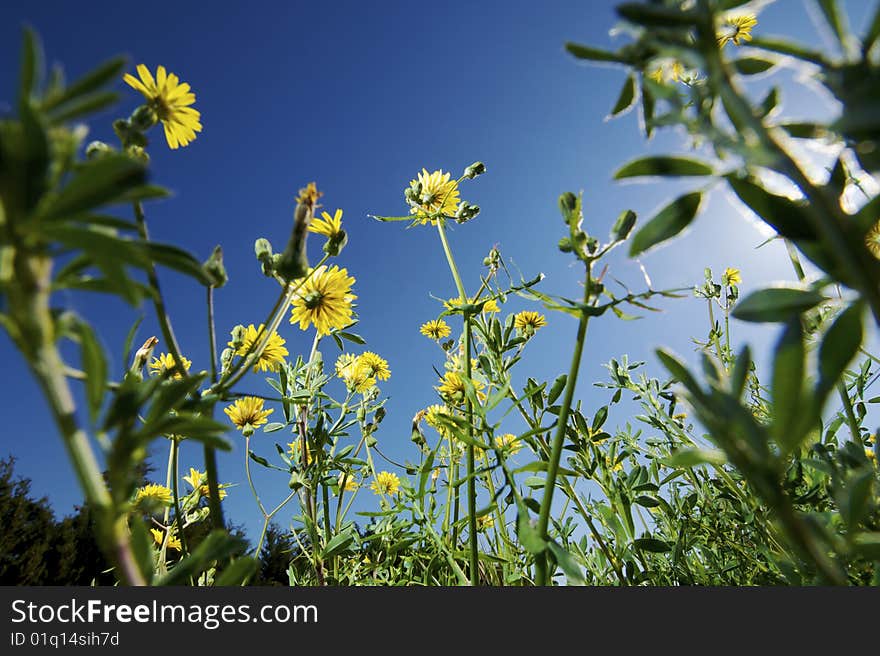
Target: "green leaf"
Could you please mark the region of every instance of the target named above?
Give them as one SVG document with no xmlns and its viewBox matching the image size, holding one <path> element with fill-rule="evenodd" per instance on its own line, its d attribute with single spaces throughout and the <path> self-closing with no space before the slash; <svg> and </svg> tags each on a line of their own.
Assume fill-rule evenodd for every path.
<svg viewBox="0 0 880 656">
<path fill-rule="evenodd" d="M 665 349 L 659 349 L 655 351 L 658 358 L 661 362 L 677 381 L 684 385 L 687 390 L 693 395 L 698 397 L 702 395 L 702 390 L 696 380 L 691 374 L 684 363 L 671 352 Z"/>
<path fill-rule="evenodd" d="M 48 116 L 52 123 L 63 123 L 75 118 L 98 111 L 115 103 L 119 98 L 119 94 L 115 92 L 105 91 L 100 91 L 80 97 L 48 113 Z"/>
<path fill-rule="evenodd" d="M 591 61 L 604 62 L 626 63 L 627 60 L 623 58 L 618 54 L 571 42 L 565 42 L 565 48 L 569 53 L 578 58 Z"/>
<path fill-rule="evenodd" d="M 265 458 L 256 454 L 252 450 L 248 450 L 248 454 L 251 459 L 255 462 L 267 468 L 273 468 L 270 462 Z"/>
<path fill-rule="evenodd" d="M 638 538 L 633 541 L 633 546 L 637 549 L 654 553 L 664 553 L 672 550 L 672 545 L 664 541 L 653 538 Z"/>
<path fill-rule="evenodd" d="M 825 21 L 837 39 L 843 50 L 846 51 L 850 40 L 850 35 L 845 12 L 841 8 L 837 0 L 815 0 Z"/>
<path fill-rule="evenodd" d="M 748 76 L 755 75 L 765 72 L 775 66 L 777 62 L 757 57 L 743 57 L 733 61 L 733 66 L 738 73 Z"/>
<path fill-rule="evenodd" d="M 214 563 L 223 560 L 243 551 L 245 546 L 241 540 L 233 537 L 222 530 L 213 530 L 190 555 L 175 565 L 173 569 L 157 581 L 156 585 L 168 586 L 173 585 L 187 585 L 190 578 L 195 578 Z"/>
<path fill-rule="evenodd" d="M 113 58 L 82 77 L 70 85 L 59 94 L 48 98 L 43 105 L 44 110 L 51 110 L 81 96 L 92 93 L 108 83 L 114 82 L 120 78 L 126 63 L 125 58 L 120 56 Z"/>
<path fill-rule="evenodd" d="M 853 538 L 854 550 L 864 558 L 875 561 L 880 561 L 880 532 L 864 532 L 856 534 Z"/>
<path fill-rule="evenodd" d="M 403 216 L 384 216 L 368 215 L 369 217 L 382 222 L 407 221 L 411 221 L 415 218 L 413 215 Z"/>
<path fill-rule="evenodd" d="M 787 198 L 770 193 L 750 180 L 736 175 L 728 175 L 727 180 L 729 185 L 742 202 L 746 205 L 762 220 L 784 237 L 797 240 L 803 239 L 812 240 L 816 239 L 816 234 L 811 225 L 804 204 Z"/>
<path fill-rule="evenodd" d="M 63 188 L 58 195 L 42 212 L 42 219 L 49 221 L 63 219 L 70 215 L 88 211 L 110 202 L 119 201 L 122 194 L 131 188 L 143 183 L 146 178 L 146 170 L 143 164 L 121 154 L 109 154 L 103 157 L 86 162 L 68 185 Z"/>
<path fill-rule="evenodd" d="M 756 36 L 748 43 L 749 47 L 756 48 L 791 56 L 806 61 L 822 66 L 828 65 L 821 52 L 810 49 L 782 38 L 772 37 Z"/>
<path fill-rule="evenodd" d="M 795 287 L 779 286 L 760 290 L 752 293 L 737 304 L 732 312 L 732 316 L 743 321 L 754 322 L 786 322 L 826 300 L 819 292 L 812 290 Z"/>
<path fill-rule="evenodd" d="M 565 387 L 567 380 L 567 374 L 562 374 L 555 379 L 553 384 L 548 393 L 547 399 L 547 403 L 552 405 L 559 398 Z"/>
<path fill-rule="evenodd" d="M 147 256 L 154 262 L 176 270 L 189 276 L 206 286 L 211 286 L 212 280 L 205 272 L 200 262 L 189 253 L 175 246 L 150 242 L 138 242 L 140 248 L 144 249 Z"/>
<path fill-rule="evenodd" d="M 669 7 L 656 4 L 646 4 L 634 3 L 624 3 L 616 7 L 617 13 L 627 21 L 650 28 L 657 27 L 676 27 L 687 28 L 695 26 L 702 15 L 695 11 L 686 11 L 673 7 Z"/>
<path fill-rule="evenodd" d="M 91 326 L 83 320 L 78 320 L 75 326 L 80 342 L 82 363 L 82 368 L 86 375 L 85 386 L 90 418 L 93 422 L 97 420 L 104 396 L 107 382 L 108 369 L 104 352 Z"/>
<path fill-rule="evenodd" d="M 702 192 L 693 192 L 680 197 L 665 207 L 632 237 L 629 256 L 634 257 L 663 242 L 670 239 L 678 234 L 692 222 L 699 210 L 702 199 Z"/>
<path fill-rule="evenodd" d="M 707 176 L 715 174 L 713 167 L 706 163 L 692 158 L 669 156 L 652 156 L 637 159 L 625 165 L 614 174 L 614 179 L 620 179 L 644 176 L 661 176 L 665 177 L 688 176 Z"/>
<path fill-rule="evenodd" d="M 802 405 L 806 352 L 803 340 L 803 331 L 801 321 L 795 317 L 789 321 L 775 349 L 774 355 L 772 379 L 773 419 L 772 430 L 775 440 L 790 453 L 799 445 L 808 425 L 804 420 L 803 414 L 811 414 Z"/>
<path fill-rule="evenodd" d="M 152 582 L 154 571 L 154 557 L 153 540 L 146 527 L 142 521 L 136 519 L 130 523 L 131 542 L 138 568 L 145 578 L 148 584 Z"/>
<path fill-rule="evenodd" d="M 615 117 L 631 108 L 635 102 L 636 79 L 631 73 L 627 78 L 622 88 L 619 96 L 610 114 L 611 117 Z"/>
<path fill-rule="evenodd" d="M 20 82 L 19 104 L 24 106 L 34 94 L 43 68 L 43 51 L 39 38 L 31 28 L 25 27 L 24 34 L 21 59 Z"/>
<path fill-rule="evenodd" d="M 355 538 L 349 533 L 339 533 L 331 538 L 325 547 L 322 555 L 325 560 L 345 551 Z"/>
<path fill-rule="evenodd" d="M 817 386 L 817 398 L 821 403 L 826 395 L 842 376 L 845 369 L 855 356 L 863 340 L 863 327 L 862 316 L 864 308 L 863 303 L 855 302 L 838 315 L 823 337 L 819 352 L 819 382 Z"/>
<path fill-rule="evenodd" d="M 854 530 L 866 516 L 870 509 L 874 476 L 873 467 L 856 473 L 848 478 L 845 493 L 846 502 L 842 505 L 841 512 L 850 530 Z"/>
<path fill-rule="evenodd" d="M 343 331 L 338 331 L 333 334 L 352 342 L 356 344 L 362 345 L 366 344 L 366 340 L 359 335 L 354 333 Z"/>
<path fill-rule="evenodd" d="M 583 575 L 581 568 L 570 552 L 564 549 L 554 541 L 550 540 L 546 545 L 558 565 L 565 575 L 569 585 L 581 586 L 586 585 L 586 581 Z"/>
<path fill-rule="evenodd" d="M 239 586 L 245 583 L 253 575 L 258 571 L 260 563 L 255 558 L 247 557 L 239 557 L 223 570 L 214 580 L 214 587 Z"/>
<path fill-rule="evenodd" d="M 685 448 L 677 451 L 671 456 L 663 460 L 666 465 L 673 468 L 678 468 L 685 469 L 705 464 L 722 465 L 727 462 L 726 457 L 722 451 L 713 449 Z"/>
<path fill-rule="evenodd" d="M 869 26 L 868 30 L 863 39 L 863 47 L 865 52 L 869 51 L 877 41 L 878 37 L 880 37 L 880 5 L 877 5 L 872 19 Z"/>
<path fill-rule="evenodd" d="M 548 544 L 546 540 L 539 535 L 536 527 L 532 525 L 529 517 L 528 512 L 524 506 L 518 507 L 517 528 L 517 536 L 520 543 L 527 552 L 536 556 L 543 554 L 548 549 Z"/>
</svg>

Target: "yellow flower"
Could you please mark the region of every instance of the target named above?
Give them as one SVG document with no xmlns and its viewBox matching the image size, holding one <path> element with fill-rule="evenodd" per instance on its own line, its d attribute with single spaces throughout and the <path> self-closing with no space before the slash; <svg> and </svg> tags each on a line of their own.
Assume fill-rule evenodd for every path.
<svg viewBox="0 0 880 656">
<path fill-rule="evenodd" d="M 659 84 L 662 84 L 663 80 L 663 75 L 664 71 L 662 66 L 658 66 L 655 70 L 648 74 L 648 77 L 653 80 Z"/>
<path fill-rule="evenodd" d="M 452 402 L 460 402 L 464 400 L 465 392 L 464 376 L 456 372 L 450 371 L 444 374 L 443 378 L 440 382 L 440 385 L 435 388 L 442 397 Z M 479 397 L 481 388 L 485 385 L 474 379 L 472 382 Z"/>
<path fill-rule="evenodd" d="M 384 494 L 393 495 L 398 492 L 400 483 L 399 477 L 395 474 L 386 471 L 382 471 L 377 474 L 370 486 L 371 490 L 377 495 Z"/>
<path fill-rule="evenodd" d="M 871 444 L 875 444 L 876 442 L 876 436 L 875 434 L 871 434 L 866 438 L 868 443 Z"/>
<path fill-rule="evenodd" d="M 515 328 L 522 333 L 530 335 L 535 333 L 539 329 L 547 324 L 545 317 L 538 312 L 532 311 L 523 311 L 515 314 L 514 324 Z"/>
<path fill-rule="evenodd" d="M 144 502 L 148 504 L 170 505 L 172 501 L 172 492 L 167 486 L 156 484 L 149 484 L 138 489 L 135 496 L 135 503 L 138 504 Z"/>
<path fill-rule="evenodd" d="M 262 353 L 254 366 L 253 371 L 277 371 L 279 366 L 283 363 L 288 352 L 285 346 L 286 340 L 280 337 L 277 332 L 273 332 L 270 336 Z M 249 324 L 244 333 L 243 342 L 235 354 L 243 357 L 249 353 L 253 353 L 257 346 L 265 337 L 265 327 L 261 323 L 257 329 L 253 324 Z M 229 341 L 228 346 L 233 347 L 233 342 Z"/>
<path fill-rule="evenodd" d="M 865 244 L 874 257 L 880 259 L 880 220 L 870 228 L 865 237 Z"/>
<path fill-rule="evenodd" d="M 425 422 L 436 430 L 442 437 L 448 437 L 450 431 L 449 426 L 440 419 L 441 416 L 449 416 L 449 411 L 445 406 L 438 404 L 434 404 L 425 409 L 424 414 Z"/>
<path fill-rule="evenodd" d="M 253 432 L 253 429 L 267 423 L 266 417 L 273 412 L 273 409 L 263 410 L 264 399 L 255 397 L 243 397 L 235 400 L 234 403 L 224 408 L 224 412 L 238 429 Z"/>
<path fill-rule="evenodd" d="M 167 143 L 171 149 L 176 149 L 180 146 L 186 146 L 196 138 L 196 133 L 202 130 L 199 111 L 190 106 L 195 102 L 195 94 L 191 92 L 189 83 L 179 83 L 179 78 L 174 73 L 166 73 L 164 66 L 158 66 L 155 80 L 147 67 L 140 63 L 137 68 L 140 80 L 129 73 L 124 76 L 124 81 L 145 96 L 149 105 L 156 113 L 158 119 L 162 122 Z"/>
<path fill-rule="evenodd" d="M 150 531 L 154 540 L 160 547 L 164 541 L 164 532 L 155 528 L 151 528 Z M 169 536 L 167 543 L 167 548 L 181 551 L 181 543 L 178 537 Z"/>
<path fill-rule="evenodd" d="M 488 514 L 477 517 L 476 521 L 478 530 L 486 530 L 490 528 L 494 525 L 494 518 L 491 514 Z"/>
<path fill-rule="evenodd" d="M 670 61 L 665 61 L 659 65 L 647 76 L 659 84 L 670 81 L 677 82 L 683 81 L 686 75 L 686 71 L 683 65 L 677 61 L 674 60 Z"/>
<path fill-rule="evenodd" d="M 865 447 L 865 455 L 869 460 L 876 461 L 877 455 L 876 457 L 876 453 L 874 449 L 869 447 Z"/>
<path fill-rule="evenodd" d="M 306 330 L 310 324 L 314 325 L 319 335 L 328 335 L 332 330 L 343 328 L 352 322 L 352 301 L 358 297 L 351 293 L 351 287 L 356 280 L 348 275 L 348 271 L 335 265 L 330 268 L 322 266 L 315 270 L 300 286 L 292 302 L 291 324 L 298 323 L 301 330 Z"/>
<path fill-rule="evenodd" d="M 411 186 L 421 184 L 421 193 L 416 206 L 411 208 L 410 213 L 418 216 L 416 221 L 423 225 L 429 222 L 436 225 L 438 215 L 454 216 L 460 201 L 457 181 L 450 179 L 450 173 L 439 170 L 429 174 L 427 170 L 423 168 L 422 172 L 418 174 L 417 180 L 411 180 Z"/>
<path fill-rule="evenodd" d="M 741 273 L 739 269 L 735 268 L 727 267 L 722 276 L 722 283 L 729 286 L 741 284 L 742 282 Z"/>
<path fill-rule="evenodd" d="M 322 212 L 321 218 L 315 218 L 308 228 L 309 232 L 320 234 L 332 239 L 338 235 L 341 231 L 341 221 L 343 213 L 342 209 L 337 209 L 332 217 L 326 212 Z"/>
<path fill-rule="evenodd" d="M 495 443 L 496 447 L 506 450 L 510 455 L 514 455 L 522 449 L 522 444 L 518 437 L 510 433 L 500 435 L 495 437 Z"/>
<path fill-rule="evenodd" d="M 757 20 L 755 14 L 744 14 L 737 16 L 733 16 L 726 18 L 717 34 L 718 45 L 721 47 L 732 41 L 737 46 L 741 45 L 741 41 L 752 41 L 751 31 L 757 24 Z"/>
<path fill-rule="evenodd" d="M 496 313 L 501 311 L 495 299 L 489 299 L 483 304 L 482 313 Z"/>
<path fill-rule="evenodd" d="M 352 354 L 346 353 L 339 356 L 336 363 L 335 368 L 337 377 L 343 380 L 347 388 L 358 393 L 365 393 L 377 383 L 375 377 L 371 375 L 371 370 L 362 362 L 361 358 Z"/>
<path fill-rule="evenodd" d="M 197 491 L 202 496 L 209 497 L 210 490 L 207 481 L 207 477 L 205 473 L 193 468 L 189 468 L 189 476 L 184 476 L 183 480 L 187 482 L 192 488 L 194 492 Z M 222 500 L 228 495 L 222 486 L 218 485 L 219 500 Z"/>
<path fill-rule="evenodd" d="M 366 351 L 358 357 L 360 364 L 368 370 L 371 377 L 375 377 L 381 380 L 387 380 L 391 374 L 387 361 L 375 353 L 370 351 Z"/>
<path fill-rule="evenodd" d="M 149 370 L 152 375 L 163 375 L 167 372 L 174 372 L 171 378 L 178 379 L 183 378 L 175 365 L 175 361 L 172 355 L 168 353 L 161 353 L 158 357 L 154 357 L 152 361 L 149 365 Z M 192 364 L 190 360 L 181 355 L 182 364 L 186 372 L 188 372 Z"/>
<path fill-rule="evenodd" d="M 427 322 L 420 327 L 420 333 L 428 338 L 436 340 L 443 339 L 451 334 L 451 329 L 445 321 L 441 319 L 438 319 Z"/>
<path fill-rule="evenodd" d="M 319 198 L 323 196 L 323 192 L 318 191 L 315 182 L 309 182 L 305 188 L 301 188 L 296 198 L 296 202 L 300 204 L 306 204 L 315 207 Z"/>
<path fill-rule="evenodd" d="M 357 482 L 350 473 L 341 472 L 338 478 L 338 485 L 342 491 L 351 492 L 356 491 L 359 486 Z"/>
<path fill-rule="evenodd" d="M 299 438 L 287 444 L 288 448 L 288 453 L 293 461 L 301 465 L 300 450 L 301 444 Z M 313 451 L 307 441 L 305 452 L 305 466 L 309 466 L 313 460 Z"/>
<path fill-rule="evenodd" d="M 605 464 L 607 469 L 609 469 L 613 472 L 615 472 L 623 470 L 623 466 L 622 462 L 614 463 L 610 457 L 606 457 Z"/>
</svg>

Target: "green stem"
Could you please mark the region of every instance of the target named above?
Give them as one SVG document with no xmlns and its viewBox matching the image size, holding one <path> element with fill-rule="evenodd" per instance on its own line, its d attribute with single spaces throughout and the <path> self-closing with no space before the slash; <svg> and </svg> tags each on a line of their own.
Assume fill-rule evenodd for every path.
<svg viewBox="0 0 880 656">
<path fill-rule="evenodd" d="M 475 466 L 475 454 L 473 441 L 473 425 L 474 421 L 472 403 L 468 399 L 467 408 L 467 414 L 469 442 L 467 446 L 468 512 L 471 578 L 471 584 L 476 587 L 479 583 L 479 558 L 476 513 L 476 479 L 474 474 Z M 472 376 L 471 357 L 471 314 L 465 316 L 465 371 L 468 381 Z"/>
<path fill-rule="evenodd" d="M 579 370 L 589 318 L 586 313 L 582 312 L 579 321 L 574 351 L 561 407 L 557 423 L 557 429 L 553 440 L 537 527 L 538 535 L 545 539 L 549 539 L 547 532 L 553 494 L 555 488 L 570 410 Z M 548 574 L 548 565 L 545 554 L 536 556 L 536 586 L 547 586 Z M 589 303 L 592 284 L 592 263 L 587 263 L 586 268 L 586 276 L 583 302 L 585 306 Z"/>
<path fill-rule="evenodd" d="M 207 300 L 208 322 L 211 374 L 212 384 L 217 382 L 217 373 L 216 335 L 214 313 L 213 287 L 207 287 Z"/>
</svg>

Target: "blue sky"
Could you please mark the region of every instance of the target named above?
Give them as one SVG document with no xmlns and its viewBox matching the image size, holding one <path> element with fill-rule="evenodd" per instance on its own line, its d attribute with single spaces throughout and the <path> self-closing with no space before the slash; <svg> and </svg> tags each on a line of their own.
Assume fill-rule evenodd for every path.
<svg viewBox="0 0 880 656">
<path fill-rule="evenodd" d="M 408 438 L 412 414 L 434 400 L 432 364 L 440 365 L 439 350 L 417 332 L 420 324 L 440 313 L 431 295 L 446 298 L 456 293 L 434 230 L 373 222 L 367 214 L 405 214 L 402 190 L 422 167 L 458 172 L 475 160 L 485 161 L 489 173 L 462 186 L 462 197 L 483 207 L 478 220 L 453 228 L 450 239 L 467 286 L 473 293 L 484 256 L 495 243 L 528 279 L 542 271 L 544 292 L 576 296 L 582 270 L 555 248 L 563 228 L 555 202 L 561 191 L 584 191 L 586 228 L 604 236 L 621 210 L 632 207 L 644 221 L 680 187 L 676 184 L 615 184 L 610 177 L 619 165 L 639 155 L 684 148 L 678 134 L 661 134 L 647 143 L 638 130 L 636 113 L 605 121 L 625 76 L 618 68 L 585 66 L 564 53 L 565 40 L 612 47 L 613 2 L 399 3 L 212 3 L 209 11 L 196 4 L 180 4 L 170 13 L 144 4 L 50 2 L 5 4 L 0 29 L 0 111 L 8 111 L 16 86 L 21 27 L 30 23 L 42 36 L 49 61 L 61 62 L 71 80 L 112 54 L 127 53 L 130 64 L 164 65 L 192 85 L 205 129 L 190 147 L 170 152 L 156 131 L 150 148 L 153 181 L 171 188 L 175 196 L 147 207 L 153 239 L 180 244 L 204 260 L 216 243 L 222 245 L 231 282 L 217 294 L 217 329 L 221 341 L 234 324 L 262 321 L 278 290 L 262 276 L 253 254 L 253 240 L 266 236 L 280 251 L 288 236 L 296 189 L 317 180 L 326 209 L 342 208 L 350 242 L 339 263 L 357 278 L 359 333 L 389 361 L 393 378 L 381 387 L 391 401 L 378 439 L 387 454 L 401 460 L 418 456 Z M 657 288 L 689 287 L 702 281 L 704 268 L 740 267 L 746 292 L 771 281 L 794 278 L 781 245 L 754 250 L 764 237 L 721 192 L 714 192 L 694 228 L 682 239 L 641 259 Z M 0 455 L 15 454 L 18 473 L 32 479 L 34 494 L 49 496 L 58 514 L 65 514 L 82 498 L 45 405 L 22 360 L 4 333 L 0 339 L 0 410 L 4 419 Z M 606 396 L 590 384 L 605 377 L 604 362 L 625 353 L 662 373 L 651 352 L 664 344 L 693 359 L 691 336 L 703 337 L 707 328 L 705 304 L 691 297 L 660 302 L 665 313 L 626 323 L 606 316 L 590 326 L 577 396 L 590 414 Z M 196 370 L 208 368 L 203 290 L 187 279 L 162 270 L 161 279 L 179 341 Z M 569 317 L 552 313 L 519 367 L 518 384 L 528 376 L 551 380 L 567 369 L 576 323 Z M 122 340 L 138 313 L 113 299 L 68 295 L 59 299 L 95 323 L 120 372 Z M 814 44 L 819 38 L 801 1 L 781 0 L 762 11 L 758 32 L 787 34 Z M 784 111 L 797 118 L 824 115 L 830 107 L 826 100 L 791 84 L 782 74 Z M 137 107 L 140 96 L 119 82 L 123 103 L 92 121 L 90 138 L 113 141 L 110 122 Z M 258 513 L 243 484 L 227 500 L 228 517 L 254 531 Z M 221 480 L 243 483 L 243 440 L 231 433 L 235 450 L 220 459 Z M 611 274 L 640 290 L 642 277 L 637 264 L 620 252 L 611 259 Z M 775 333 L 734 322 L 735 339 L 764 351 Z M 307 352 L 311 338 L 285 322 L 281 329 L 291 353 Z M 286 493 L 286 478 L 258 475 L 269 501 Z M 158 332 L 149 306 L 137 342 Z M 271 456 L 273 438 L 255 435 L 256 450 Z M 261 377 L 251 376 L 242 389 L 267 393 Z M 181 465 L 201 464 L 199 451 L 184 449 Z M 159 481 L 164 478 L 165 453 L 153 456 Z M 851 3 L 858 27 L 868 3 Z M 514 298 L 504 313 L 531 307 Z M 336 346 L 324 343 L 325 360 L 336 359 Z M 322 240 L 311 239 L 314 261 Z M 753 82 L 756 93 L 770 81 Z M 628 418 L 612 415 L 611 424 Z"/>
</svg>

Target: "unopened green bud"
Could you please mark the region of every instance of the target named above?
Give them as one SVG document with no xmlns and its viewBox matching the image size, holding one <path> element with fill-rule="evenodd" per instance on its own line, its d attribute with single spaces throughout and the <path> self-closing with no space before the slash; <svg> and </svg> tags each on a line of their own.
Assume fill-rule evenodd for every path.
<svg viewBox="0 0 880 656">
<path fill-rule="evenodd" d="M 229 345 L 233 350 L 237 350 L 243 347 L 246 332 L 245 327 L 239 324 L 234 327 L 231 332 L 231 341 Z"/>
<path fill-rule="evenodd" d="M 262 267 L 262 271 L 265 276 L 270 276 L 273 274 L 275 267 L 273 252 L 271 244 L 266 238 L 260 238 L 255 241 L 254 249 L 256 257 L 261 263 Z"/>
<path fill-rule="evenodd" d="M 559 240 L 558 246 L 559 250 L 564 253 L 568 253 L 573 251 L 573 246 L 570 237 L 564 237 Z"/>
<path fill-rule="evenodd" d="M 579 201 L 578 197 L 571 192 L 564 192 L 559 199 L 559 204 L 563 219 L 566 224 L 570 224 L 578 219 Z"/>
<path fill-rule="evenodd" d="M 143 146 L 135 145 L 131 144 L 126 147 L 125 151 L 128 156 L 145 164 L 149 163 L 149 156 Z"/>
<path fill-rule="evenodd" d="M 211 280 L 211 287 L 218 288 L 224 286 L 228 280 L 228 276 L 223 261 L 222 247 L 218 245 L 214 249 L 211 255 L 203 265 L 203 269 L 207 275 Z"/>
<path fill-rule="evenodd" d="M 613 241 L 621 241 L 626 239 L 635 225 L 636 221 L 636 214 L 631 210 L 626 210 L 620 214 L 611 231 L 611 237 Z"/>
<path fill-rule="evenodd" d="M 376 424 L 380 424 L 386 415 L 386 411 L 384 407 L 380 407 L 375 411 L 374 416 Z"/>
<path fill-rule="evenodd" d="M 85 154 L 88 159 L 94 159 L 105 155 L 114 153 L 116 149 L 101 141 L 92 141 L 86 146 Z"/>
<path fill-rule="evenodd" d="M 473 179 L 482 174 L 486 172 L 486 168 L 483 162 L 477 161 L 472 164 L 465 169 L 464 173 L 464 177 L 469 179 Z"/>
<path fill-rule="evenodd" d="M 227 371 L 231 365 L 233 359 L 235 354 L 234 350 L 230 348 L 226 348 L 222 351 L 220 360 L 221 364 L 221 371 Z"/>
<path fill-rule="evenodd" d="M 456 211 L 455 218 L 458 223 L 465 223 L 473 219 L 479 214 L 480 210 L 479 206 L 473 205 L 462 201 L 459 205 Z"/>
<path fill-rule="evenodd" d="M 158 121 L 158 116 L 154 108 L 148 105 L 142 105 L 133 111 L 129 119 L 130 125 L 136 130 L 143 132 L 154 126 Z"/>
</svg>

